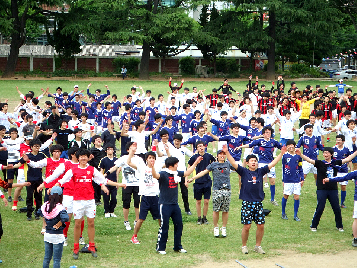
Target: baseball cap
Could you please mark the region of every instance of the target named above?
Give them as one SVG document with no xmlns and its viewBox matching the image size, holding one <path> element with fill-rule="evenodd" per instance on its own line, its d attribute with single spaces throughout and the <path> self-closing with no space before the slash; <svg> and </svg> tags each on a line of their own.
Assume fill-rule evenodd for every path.
<svg viewBox="0 0 357 268">
<path fill-rule="evenodd" d="M 27 139 L 31 139 L 32 140 L 33 139 L 33 135 L 28 135 L 23 138 Z"/>
<path fill-rule="evenodd" d="M 75 85 L 74 88 L 78 88 L 78 85 Z"/>
<path fill-rule="evenodd" d="M 224 151 L 222 150 L 218 150 L 217 152 L 217 156 L 218 155 Z"/>
<path fill-rule="evenodd" d="M 63 192 L 61 187 L 57 186 L 54 186 L 51 190 L 50 196 L 51 195 L 55 194 L 62 195 Z"/>
</svg>

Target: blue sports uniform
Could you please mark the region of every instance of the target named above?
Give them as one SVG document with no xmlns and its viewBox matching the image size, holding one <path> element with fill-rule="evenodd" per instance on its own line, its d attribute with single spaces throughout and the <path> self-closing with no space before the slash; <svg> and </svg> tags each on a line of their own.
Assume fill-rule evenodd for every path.
<svg viewBox="0 0 357 268">
<path fill-rule="evenodd" d="M 299 147 L 303 146 L 303 154 L 313 160 L 317 160 L 318 154 L 319 154 L 319 150 L 323 151 L 323 146 L 319 138 L 313 135 L 311 137 L 305 134 L 299 139 L 299 140 L 296 146 L 296 148 L 301 148 Z"/>
<path fill-rule="evenodd" d="M 157 109 L 157 107 L 153 107 L 149 106 L 151 107 L 146 107 L 145 112 L 149 111 L 149 121 L 153 122 L 155 121 L 154 117 L 156 113 Z"/>
<path fill-rule="evenodd" d="M 183 114 L 176 116 L 173 117 L 173 120 L 181 120 L 181 123 L 182 133 L 187 133 L 191 132 L 191 122 L 193 117 L 194 117 L 193 113 L 188 113 L 190 114 L 183 113 Z"/>
<path fill-rule="evenodd" d="M 181 144 L 182 145 L 193 144 L 195 147 L 195 144 L 199 141 L 203 141 L 206 147 L 206 152 L 207 150 L 207 146 L 209 142 L 213 142 L 215 140 L 210 136 L 205 134 L 201 137 L 197 134 L 191 137 L 186 141 Z"/>
<path fill-rule="evenodd" d="M 238 136 L 236 137 L 232 135 L 228 135 L 220 137 L 219 136 L 219 140 L 222 141 L 227 141 L 227 145 L 230 153 L 235 160 L 236 161 L 240 161 L 241 159 L 242 149 L 236 150 L 235 149 L 240 146 L 244 144 L 244 142 L 251 142 L 251 140 L 249 137 L 243 136 Z"/>
<path fill-rule="evenodd" d="M 298 183 L 304 180 L 304 176 L 302 168 L 302 160 L 301 156 L 294 154 L 296 155 L 292 155 L 289 153 L 285 153 L 282 158 L 282 174 L 283 172 L 282 181 L 285 183 Z"/>
<path fill-rule="evenodd" d="M 274 159 L 273 155 L 274 149 L 275 148 L 281 149 L 282 147 L 282 145 L 277 141 L 273 139 L 271 139 L 268 141 L 262 138 L 263 139 L 259 139 L 255 140 L 249 144 L 250 149 L 251 148 L 255 146 L 257 146 L 259 148 L 258 155 L 259 159 L 259 163 L 267 163 L 265 164 L 271 163 Z"/>
<path fill-rule="evenodd" d="M 112 119 L 113 114 L 113 110 L 110 110 L 104 109 L 102 112 L 101 118 L 102 116 L 102 123 L 101 125 L 103 128 L 107 128 L 108 124 L 108 120 L 111 119 Z"/>
</svg>

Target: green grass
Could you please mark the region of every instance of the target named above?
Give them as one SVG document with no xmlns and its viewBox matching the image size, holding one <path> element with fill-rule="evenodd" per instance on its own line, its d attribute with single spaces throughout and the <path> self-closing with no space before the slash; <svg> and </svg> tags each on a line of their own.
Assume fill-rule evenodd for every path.
<svg viewBox="0 0 357 268">
<path fill-rule="evenodd" d="M 342 210 L 345 232 L 341 233 L 336 230 L 332 209 L 328 203 L 316 233 L 311 232 L 309 227 L 316 205 L 316 188 L 312 174 L 309 174 L 302 190 L 299 214 L 301 222 L 294 222 L 293 217 L 293 197 L 289 198 L 286 210 L 289 220 L 285 221 L 281 219 L 281 206 L 275 208 L 269 203 L 270 195 L 269 189 L 265 189 L 266 199 L 263 203 L 265 208 L 273 210 L 266 219 L 265 232 L 262 245 L 267 254 L 263 256 L 252 253 L 245 255 L 241 254 L 241 234 L 240 212 L 241 202 L 238 195 L 238 177 L 236 173 L 231 173 L 232 199 L 227 229 L 228 235 L 226 239 L 213 237 L 212 206 L 210 202 L 208 217 L 210 225 L 198 226 L 196 222 L 195 202 L 193 196 L 192 183 L 189 187 L 189 195 L 190 205 L 193 216 L 183 215 L 184 228 L 183 232 L 182 243 L 188 254 L 177 254 L 172 251 L 173 243 L 173 225 L 170 225 L 166 256 L 159 256 L 155 251 L 158 227 L 158 223 L 149 216 L 143 225 L 138 236 L 141 245 L 133 245 L 130 241 L 133 231 L 126 231 L 123 224 L 123 218 L 121 202 L 121 191 L 118 192 L 118 204 L 115 212 L 119 218 L 104 219 L 103 206 L 98 207 L 96 221 L 96 242 L 99 257 L 95 259 L 89 254 L 81 254 L 79 260 L 72 260 L 73 236 L 73 220 L 69 232 L 69 246 L 64 249 L 62 260 L 62 267 L 68 267 L 74 265 L 81 267 L 124 267 L 131 266 L 154 267 L 182 267 L 195 266 L 208 260 L 223 262 L 235 259 L 259 259 L 282 254 L 284 250 L 292 250 L 298 253 L 332 253 L 342 251 L 351 248 L 351 232 L 354 188 L 351 182 L 347 187 L 346 209 Z M 2 267 L 41 267 L 44 254 L 43 237 L 40 233 L 42 221 L 26 222 L 26 214 L 11 211 L 11 203 L 6 209 L 1 201 L 0 208 L 3 220 L 4 235 L 0 244 L 0 257 L 4 262 Z M 45 88 L 49 86 L 52 93 L 58 85 L 68 92 L 72 89 L 74 84 L 79 84 L 80 89 L 85 89 L 88 83 L 92 82 L 92 92 L 97 88 L 104 89 L 105 84 L 121 98 L 130 92 L 130 88 L 133 84 L 140 85 L 145 89 L 152 89 L 154 97 L 168 90 L 167 82 L 155 81 L 71 81 L 38 81 L 8 80 L 0 82 L 0 101 L 8 98 L 11 105 L 18 102 L 18 96 L 15 88 L 16 84 L 23 93 L 33 90 L 37 93 L 41 87 Z M 281 164 L 276 167 L 276 199 L 279 203 L 282 197 Z M 186 81 L 185 86 L 211 89 L 219 86 L 221 82 L 192 82 Z M 256 227 L 252 226 L 251 233 L 248 243 L 248 248 L 252 249 L 255 244 L 255 233 Z M 298 88 L 302 88 L 307 84 L 313 85 L 326 83 L 318 81 L 297 81 Z M 246 82 L 231 82 L 232 87 L 242 92 L 245 87 Z M 134 212 L 131 208 L 129 218 L 132 224 L 134 220 Z M 183 204 L 179 193 L 180 206 L 183 212 Z M 19 207 L 25 206 L 25 202 L 19 202 Z M 84 238 L 88 241 L 85 227 Z M 21 196 L 27 196 L 24 189 Z M 356 81 L 347 84 L 357 85 Z M 210 146 L 208 152 L 213 152 Z M 332 134 L 332 141 L 336 140 Z"/>
</svg>

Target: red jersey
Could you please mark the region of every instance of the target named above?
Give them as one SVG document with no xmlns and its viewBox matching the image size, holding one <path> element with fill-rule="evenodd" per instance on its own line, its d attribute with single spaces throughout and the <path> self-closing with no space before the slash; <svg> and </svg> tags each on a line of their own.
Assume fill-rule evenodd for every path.
<svg viewBox="0 0 357 268">
<path fill-rule="evenodd" d="M 20 156 L 21 158 L 23 154 L 26 154 L 31 152 L 32 151 L 30 145 L 28 145 L 25 143 L 21 143 L 20 146 Z M 20 166 L 22 167 L 19 167 L 19 169 L 24 169 L 24 165 Z"/>
<path fill-rule="evenodd" d="M 74 190 L 74 185 L 73 180 L 70 180 L 70 181 L 64 184 L 63 187 L 63 195 L 73 196 Z M 65 168 L 65 172 L 62 174 L 65 174 L 68 170 L 73 169 L 77 167 L 78 167 L 79 163 L 74 163 L 71 161 L 66 161 L 64 164 Z M 62 176 L 63 178 L 63 175 Z"/>
<path fill-rule="evenodd" d="M 60 158 L 60 159 L 56 161 L 51 158 L 47 158 L 45 159 L 47 162 L 45 174 L 46 178 L 53 174 L 54 170 L 62 163 L 65 163 L 65 159 L 64 158 Z M 62 178 L 64 174 L 63 174 L 60 176 L 55 180 L 49 183 L 44 182 L 45 188 L 51 188 Z"/>
<path fill-rule="evenodd" d="M 324 118 L 323 116 L 322 121 L 329 119 L 330 121 L 332 118 L 332 104 L 330 103 L 323 103 L 322 106 L 322 110 L 324 113 Z"/>
</svg>

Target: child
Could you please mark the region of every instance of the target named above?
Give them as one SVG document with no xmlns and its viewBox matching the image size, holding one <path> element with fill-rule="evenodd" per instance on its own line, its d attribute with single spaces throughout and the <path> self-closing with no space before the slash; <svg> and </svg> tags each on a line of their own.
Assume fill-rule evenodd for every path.
<svg viewBox="0 0 357 268">
<path fill-rule="evenodd" d="M 284 192 L 282 200 L 282 219 L 287 220 L 288 218 L 285 212 L 286 205 L 289 195 L 294 194 L 294 221 L 300 221 L 297 215 L 300 201 L 299 198 L 304 181 L 304 178 L 302 168 L 302 158 L 295 154 L 295 148 L 296 144 L 294 140 L 289 140 L 286 142 L 287 152 L 283 155 L 282 162 L 282 172 L 283 174 L 282 179 L 284 188 Z"/>
<path fill-rule="evenodd" d="M 44 235 L 45 250 L 45 254 L 43 264 L 43 268 L 48 268 L 53 255 L 53 267 L 60 267 L 60 266 L 65 238 L 63 234 L 63 231 L 66 226 L 65 222 L 69 221 L 69 217 L 65 209 L 62 204 L 63 197 L 62 192 L 62 188 L 58 186 L 54 186 L 51 190 L 49 200 L 41 206 L 41 213 L 45 220 L 46 224 L 46 231 Z"/>
<path fill-rule="evenodd" d="M 189 183 L 207 174 L 211 171 L 213 176 L 213 189 L 212 193 L 213 213 L 214 235 L 215 237 L 219 237 L 219 226 L 218 228 L 219 213 L 221 210 L 222 214 L 222 226 L 221 230 L 223 238 L 227 236 L 226 227 L 228 219 L 228 215 L 231 198 L 230 169 L 234 170 L 230 163 L 225 160 L 226 154 L 220 149 L 217 154 L 218 158 L 218 162 L 214 162 L 207 166 L 205 170 L 199 173 L 186 182 Z"/>
<path fill-rule="evenodd" d="M 178 202 L 178 184 L 181 180 L 181 177 L 189 176 L 197 165 L 202 159 L 202 157 L 198 157 L 190 168 L 186 171 L 177 171 L 179 160 L 174 157 L 168 157 L 165 161 L 166 168 L 157 174 L 153 165 L 152 170 L 152 174 L 155 179 L 159 180 L 159 190 L 160 188 L 159 202 L 161 218 L 161 226 L 158 235 L 157 247 L 156 249 L 159 254 L 166 254 L 166 245 L 168 236 L 169 224 L 169 219 L 172 219 L 174 226 L 174 251 L 181 253 L 188 253 L 182 246 L 181 243 L 182 231 L 183 227 L 181 211 Z"/>
</svg>

